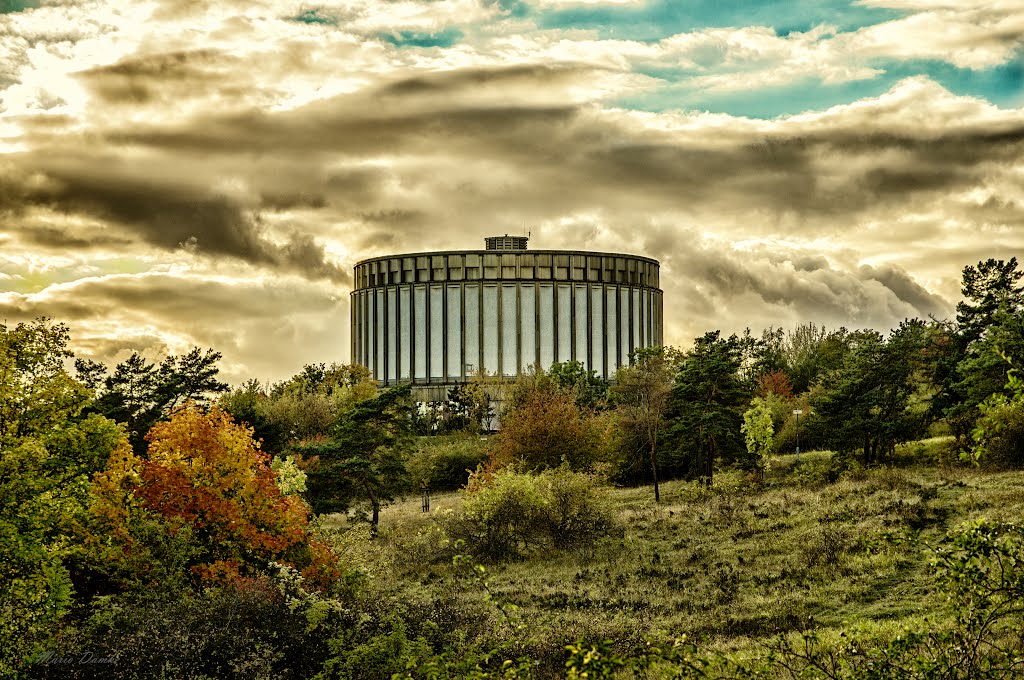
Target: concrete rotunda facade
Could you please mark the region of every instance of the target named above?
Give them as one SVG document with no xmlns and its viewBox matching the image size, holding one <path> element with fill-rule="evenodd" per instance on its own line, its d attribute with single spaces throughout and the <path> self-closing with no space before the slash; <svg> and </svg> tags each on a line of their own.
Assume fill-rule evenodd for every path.
<svg viewBox="0 0 1024 680">
<path fill-rule="evenodd" d="M 479 371 L 510 378 L 536 364 L 546 369 L 554 362 L 575 360 L 609 380 L 634 349 L 662 345 L 663 303 L 658 260 L 630 254 L 558 250 L 527 250 L 527 238 L 505 235 L 485 239 L 486 249 L 401 254 L 365 259 L 355 265 L 351 309 L 351 349 L 353 362 L 368 366 L 381 386 L 412 382 L 425 400 L 444 400 L 450 386 L 473 378 Z"/>
</svg>

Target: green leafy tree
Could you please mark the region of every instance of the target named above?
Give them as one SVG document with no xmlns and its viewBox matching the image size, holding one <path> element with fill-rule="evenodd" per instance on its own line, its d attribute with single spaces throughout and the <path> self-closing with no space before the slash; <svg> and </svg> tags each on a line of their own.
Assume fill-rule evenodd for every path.
<svg viewBox="0 0 1024 680">
<path fill-rule="evenodd" d="M 676 459 L 682 462 L 685 474 L 698 478 L 709 486 L 712 482 L 714 461 L 720 458 L 727 461 L 737 460 L 745 450 L 741 430 L 743 407 L 749 398 L 749 390 L 739 374 L 742 358 L 742 346 L 736 335 L 723 340 L 718 330 L 697 338 L 694 348 L 683 359 L 675 379 L 668 405 L 667 419 L 668 423 L 667 436 L 671 443 L 670 449 Z"/>
<path fill-rule="evenodd" d="M 444 490 L 453 491 L 462 488 L 467 482 L 471 473 L 488 460 L 487 439 L 482 440 L 475 434 L 463 432 L 440 437 L 417 439 L 415 452 L 408 458 L 407 466 L 414 488 L 436 491 Z"/>
<path fill-rule="evenodd" d="M 121 427 L 103 417 L 84 414 L 93 391 L 67 373 L 64 363 L 71 358 L 68 327 L 43 319 L 10 328 L 0 323 L 0 613 L 0 676 L 11 676 L 25 661 L 33 646 L 46 639 L 70 606 L 73 576 L 69 568 L 80 554 L 81 528 L 87 519 L 89 478 L 116 449 L 128 447 Z"/>
<path fill-rule="evenodd" d="M 807 391 L 819 376 L 840 366 L 845 355 L 848 343 L 847 339 L 848 331 L 844 328 L 829 332 L 824 326 L 818 326 L 812 322 L 799 326 L 787 334 L 783 350 L 786 366 L 785 370 L 790 379 L 794 393 L 799 394 Z"/>
<path fill-rule="evenodd" d="M 105 366 L 98 362 L 86 359 L 76 358 L 74 362 L 76 373 L 76 380 L 91 390 L 98 390 L 102 384 L 107 370 Z"/>
<path fill-rule="evenodd" d="M 751 401 L 751 407 L 744 412 L 741 430 L 744 434 L 748 456 L 741 461 L 742 467 L 750 471 L 756 471 L 762 474 L 768 469 L 768 457 L 772 451 L 774 434 L 773 411 L 771 403 L 766 398 L 756 397 Z"/>
<path fill-rule="evenodd" d="M 761 375 L 784 371 L 788 368 L 786 352 L 786 335 L 784 329 L 772 327 L 763 330 L 761 338 L 755 342 L 751 352 L 751 374 L 754 379 Z"/>
<path fill-rule="evenodd" d="M 629 435 L 624 438 L 626 445 L 634 449 L 631 458 L 646 458 L 653 483 L 656 503 L 660 502 L 660 491 L 657 459 L 659 436 L 662 430 L 671 390 L 676 357 L 667 348 L 659 348 L 635 355 L 632 365 L 620 368 L 616 374 L 615 384 L 611 391 L 612 398 L 617 407 L 621 426 Z"/>
<path fill-rule="evenodd" d="M 597 408 L 605 402 L 608 396 L 609 383 L 603 379 L 593 370 L 587 371 L 582 363 L 578 361 L 555 362 L 547 372 L 553 382 L 563 391 L 572 391 L 579 406 L 585 408 Z"/>
<path fill-rule="evenodd" d="M 991 259 L 981 261 L 975 266 L 964 266 L 962 281 L 962 293 L 965 299 L 957 304 L 957 322 L 967 345 L 981 338 L 988 328 L 992 327 L 996 316 L 1001 313 L 1018 313 L 1024 309 L 1024 285 L 1020 285 L 1024 276 L 1024 272 L 1018 270 L 1017 257 L 1012 257 L 1007 261 Z"/>
<path fill-rule="evenodd" d="M 218 401 L 218 405 L 232 416 L 237 422 L 242 423 L 253 429 L 253 438 L 260 442 L 263 450 L 273 455 L 281 452 L 286 446 L 288 437 L 283 423 L 273 418 L 273 401 L 264 385 L 257 380 L 250 379 L 238 387 L 222 395 Z"/>
<path fill-rule="evenodd" d="M 963 398 L 965 406 L 975 406 L 990 395 L 1004 392 L 1011 365 L 1024 363 L 1024 311 L 1017 313 L 1002 311 L 992 316 L 991 324 L 981 338 L 971 344 L 958 366 L 958 371 L 962 378 L 955 388 Z"/>
<path fill-rule="evenodd" d="M 496 396 L 504 389 L 500 379 L 495 376 L 489 376 L 483 372 L 479 372 L 467 382 L 457 384 L 449 391 L 446 411 L 449 422 L 445 430 L 449 432 L 465 430 L 475 433 L 485 433 L 493 430 L 496 422 Z"/>
<path fill-rule="evenodd" d="M 139 353 L 134 353 L 125 361 L 117 365 L 113 373 L 105 378 L 95 408 L 100 413 L 127 426 L 131 443 L 137 454 L 146 450 L 145 436 L 155 424 L 169 415 L 175 408 L 189 402 L 199 405 L 210 404 L 211 395 L 227 391 L 229 386 L 216 378 L 219 370 L 216 366 L 222 355 L 211 349 L 204 351 L 194 348 L 185 355 L 166 357 L 158 366 L 147 362 Z"/>
<path fill-rule="evenodd" d="M 991 395 L 979 405 L 981 415 L 972 434 L 974 445 L 969 454 L 964 456 L 976 465 L 983 460 L 998 465 L 1017 467 L 1024 465 L 1024 379 L 1021 378 L 1019 369 L 1010 369 L 1005 392 Z"/>
<path fill-rule="evenodd" d="M 89 389 L 66 372 L 63 363 L 73 355 L 67 348 L 70 336 L 67 326 L 53 323 L 47 319 L 39 319 L 30 323 L 20 323 L 12 329 L 0 323 L 0 389 L 4 395 L 0 402 L 0 444 L 51 430 L 77 416 L 88 403 L 92 395 Z"/>
<path fill-rule="evenodd" d="M 332 364 L 328 367 L 323 364 L 306 365 L 301 372 L 286 381 L 273 385 L 266 396 L 259 394 L 251 396 L 244 393 L 238 395 L 237 406 L 240 418 L 254 426 L 260 424 L 262 430 L 257 429 L 257 436 L 267 435 L 267 441 L 272 443 L 271 452 L 278 453 L 292 445 L 322 437 L 329 437 L 341 414 L 360 401 L 371 398 L 377 394 L 377 387 L 367 368 L 356 365 Z M 230 399 L 228 403 L 229 409 L 233 407 Z M 258 422 L 249 421 L 246 416 Z"/>
<path fill-rule="evenodd" d="M 476 415 L 478 407 L 467 384 L 459 383 L 448 390 L 447 400 L 443 406 L 441 433 L 466 432 L 479 432 L 481 419 Z"/>
<path fill-rule="evenodd" d="M 807 422 L 808 431 L 816 432 L 820 441 L 840 452 L 851 452 L 858 448 L 862 450 L 865 464 L 875 463 L 892 453 L 898 443 L 909 441 L 922 435 L 929 422 L 927 399 L 928 386 L 921 381 L 921 368 L 927 335 L 926 324 L 917 320 L 902 323 L 887 339 L 873 331 L 861 331 L 850 335 L 851 346 L 841 367 L 828 373 L 810 399 L 815 414 Z"/>
<path fill-rule="evenodd" d="M 356 500 L 365 499 L 371 507 L 371 526 L 377 528 L 382 503 L 389 501 L 409 488 L 409 477 L 404 463 L 405 455 L 412 445 L 411 414 L 411 386 L 403 385 L 390 388 L 371 398 L 358 402 L 340 415 L 328 439 L 299 447 L 299 451 L 308 457 L 315 456 L 316 460 L 307 471 L 309 496 L 313 509 L 318 512 L 336 512 L 346 510 Z"/>
<path fill-rule="evenodd" d="M 962 291 L 964 298 L 957 306 L 956 326 L 946 326 L 942 344 L 943 353 L 937 356 L 935 367 L 935 381 L 942 387 L 934 406 L 935 412 L 945 418 L 964 452 L 968 449 L 968 436 L 980 415 L 979 405 L 991 395 L 1001 392 L 1007 380 L 1008 367 L 1002 356 L 1007 356 L 1016 361 L 1024 361 L 1024 286 L 1020 285 L 1024 275 L 1018 268 L 1017 258 L 1006 261 L 991 259 L 963 268 Z"/>
<path fill-rule="evenodd" d="M 283 495 L 296 495 L 307 491 L 306 480 L 308 475 L 296 465 L 295 456 L 289 455 L 285 457 L 274 457 L 271 463 L 271 468 L 276 476 L 275 482 Z"/>
<path fill-rule="evenodd" d="M 590 470 L 594 465 L 611 457 L 609 420 L 591 408 L 580 405 L 577 399 L 577 384 L 573 381 L 561 385 L 542 369 L 521 375 L 511 389 L 511 396 L 501 420 L 501 429 L 492 450 L 489 466 L 496 469 L 511 464 L 519 464 L 528 470 L 535 471 L 566 465 L 575 470 Z"/>
</svg>

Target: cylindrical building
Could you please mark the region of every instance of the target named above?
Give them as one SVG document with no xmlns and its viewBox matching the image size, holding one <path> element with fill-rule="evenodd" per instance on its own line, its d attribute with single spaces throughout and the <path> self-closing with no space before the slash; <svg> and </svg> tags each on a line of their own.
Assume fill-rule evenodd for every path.
<svg viewBox="0 0 1024 680">
<path fill-rule="evenodd" d="M 414 253 L 373 258 L 356 263 L 351 305 L 351 346 L 353 362 L 367 366 L 382 386 L 405 382 L 438 388 L 430 399 L 444 399 L 446 386 L 472 378 L 479 371 L 511 377 L 535 364 L 545 369 L 555 362 L 576 360 L 606 379 L 612 378 L 618 366 L 626 364 L 632 349 L 662 345 L 662 292 L 659 286 L 659 262 L 635 255 L 573 251 L 526 251 L 526 238 L 505 236 L 486 238 L 487 250 Z"/>
</svg>

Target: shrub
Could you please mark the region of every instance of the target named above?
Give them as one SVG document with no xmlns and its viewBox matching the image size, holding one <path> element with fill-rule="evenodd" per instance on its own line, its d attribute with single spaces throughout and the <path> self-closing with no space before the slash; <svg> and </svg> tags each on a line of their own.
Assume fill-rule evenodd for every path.
<svg viewBox="0 0 1024 680">
<path fill-rule="evenodd" d="M 994 401 L 984 411 L 974 435 L 978 445 L 977 454 L 982 462 L 993 467 L 1019 469 L 1024 467 L 1024 399 Z"/>
<path fill-rule="evenodd" d="M 543 511 L 544 518 L 554 546 L 559 549 L 585 547 L 595 539 L 610 534 L 615 528 L 615 519 L 605 499 L 603 490 L 596 486 L 592 476 L 562 469 L 542 475 L 540 481 L 544 485 L 547 498 Z"/>
<path fill-rule="evenodd" d="M 751 406 L 744 414 L 741 429 L 745 436 L 747 455 L 741 456 L 739 462 L 741 469 L 749 471 L 756 471 L 763 475 L 770 465 L 768 458 L 772 451 L 774 430 L 771 405 L 765 400 L 756 396 L 751 402 Z"/>
<path fill-rule="evenodd" d="M 540 550 L 585 546 L 610 533 L 617 524 L 603 492 L 592 475 L 574 472 L 565 467 L 537 474 L 522 473 L 512 468 L 502 469 L 492 476 L 486 484 L 479 485 L 467 494 L 461 511 L 447 520 L 447 531 L 453 539 L 462 540 L 470 552 L 479 557 L 494 560 L 522 558 Z"/>
<path fill-rule="evenodd" d="M 42 649 L 28 672 L 29 677 L 56 678 L 102 677 L 109 678 L 175 677 L 180 678 L 309 678 L 318 672 L 330 653 L 327 642 L 331 632 L 352 626 L 341 603 L 306 592 L 300 578 L 292 571 L 240 579 L 228 585 L 196 590 L 174 584 L 93 599 L 77 627 L 66 627 L 64 634 L 48 648 Z"/>
<path fill-rule="evenodd" d="M 325 667 L 327 677 L 348 678 L 356 678 L 368 680 L 387 680 L 407 669 L 421 665 L 430 655 L 430 647 L 422 639 L 410 639 L 400 622 L 393 630 L 375 635 L 364 641 L 348 639 L 344 636 L 331 642 L 334 654 Z"/>
<path fill-rule="evenodd" d="M 575 470 L 591 470 L 595 463 L 610 461 L 618 457 L 613 417 L 577 404 L 575 392 L 559 390 L 554 383 L 540 381 L 539 386 L 527 388 L 517 384 L 518 394 L 502 417 L 501 429 L 492 451 L 492 466 L 497 467 L 518 463 L 533 472 L 567 465 Z"/>
<path fill-rule="evenodd" d="M 487 459 L 486 444 L 477 435 L 457 435 L 448 437 L 424 437 L 406 464 L 415 488 L 424 483 L 433 491 L 446 491 L 459 489 L 465 485 L 469 478 L 470 473 Z"/>
</svg>

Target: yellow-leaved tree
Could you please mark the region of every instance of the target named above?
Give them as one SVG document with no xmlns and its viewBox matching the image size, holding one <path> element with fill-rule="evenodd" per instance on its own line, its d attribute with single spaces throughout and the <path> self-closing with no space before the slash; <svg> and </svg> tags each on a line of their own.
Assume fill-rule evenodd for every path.
<svg viewBox="0 0 1024 680">
<path fill-rule="evenodd" d="M 310 510 L 300 496 L 282 494 L 267 456 L 252 438 L 252 430 L 236 423 L 218 406 L 206 411 L 190 403 L 174 413 L 168 421 L 156 424 L 147 436 L 149 444 L 146 456 L 138 456 L 124 446 L 113 453 L 107 467 L 94 481 L 92 513 L 105 540 L 96 540 L 107 561 L 116 567 L 117 577 L 145 581 L 154 554 L 151 535 L 141 530 L 156 523 L 158 532 L 182 543 L 173 557 L 202 581 L 232 581 L 264 570 L 273 562 L 290 565 L 299 570 L 308 584 L 325 589 L 340 577 L 337 558 L 326 544 L 314 539 L 309 522 Z"/>
</svg>

